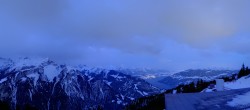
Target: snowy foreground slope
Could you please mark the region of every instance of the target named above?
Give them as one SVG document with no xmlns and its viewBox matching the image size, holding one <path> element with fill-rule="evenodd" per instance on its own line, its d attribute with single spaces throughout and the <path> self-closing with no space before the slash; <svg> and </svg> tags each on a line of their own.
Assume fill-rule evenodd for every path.
<svg viewBox="0 0 250 110">
<path fill-rule="evenodd" d="M 180 99 L 178 99 L 179 96 L 177 97 L 169 95 L 168 98 L 173 98 L 173 100 L 177 100 L 174 98 L 177 98 L 178 100 L 187 100 L 184 98 L 188 98 L 189 101 L 194 99 L 189 99 L 191 98 L 198 99 L 203 102 L 203 104 L 199 104 L 200 108 L 195 108 L 196 109 L 204 108 L 209 109 L 232 109 L 237 110 L 246 109 L 250 109 L 250 77 L 249 75 L 240 78 L 234 81 L 230 82 L 226 82 L 224 86 L 225 86 L 225 91 L 217 92 L 215 92 L 209 89 L 208 88 L 203 91 L 208 92 L 212 92 L 210 93 L 203 93 L 205 92 L 200 93 L 188 94 L 183 94 Z M 192 106 L 193 104 L 189 102 L 184 102 L 193 108 L 194 109 L 194 106 Z M 192 103 L 199 103 L 196 101 Z M 172 103 L 171 101 L 170 105 Z"/>
<path fill-rule="evenodd" d="M 236 80 L 237 81 L 227 82 L 225 84 L 225 88 L 228 89 L 237 89 L 246 88 L 250 88 L 250 76 L 246 76 L 242 77 Z"/>
<path fill-rule="evenodd" d="M 244 89 L 238 89 L 225 91 L 213 92 L 194 93 L 190 93 L 176 94 L 175 95 L 171 94 L 167 94 L 165 95 L 166 109 L 169 110 L 240 110 L 249 109 L 250 107 L 250 88 L 246 88 Z"/>
<path fill-rule="evenodd" d="M 110 110 L 115 109 L 121 109 L 125 105 L 129 103 L 130 101 L 143 96 L 159 93 L 159 89 L 151 85 L 142 79 L 133 77 L 113 70 L 108 70 L 96 68 L 78 67 L 72 67 L 65 65 L 60 65 L 48 59 L 33 58 L 9 59 L 0 58 L 0 100 L 9 102 L 14 109 L 17 105 L 21 107 L 26 104 L 29 104 L 43 110 L 50 109 L 85 109 L 92 108 L 94 109 L 99 107 Z"/>
<path fill-rule="evenodd" d="M 246 92 L 248 93 L 240 94 L 239 94 L 232 99 L 232 100 L 227 103 L 229 106 L 242 108 L 246 108 L 248 105 L 248 109 L 250 109 L 249 104 L 250 106 L 250 92 Z M 231 82 L 229 82 L 225 83 L 225 88 L 228 89 L 233 90 L 235 89 L 250 88 L 250 76 L 248 75 L 249 76 L 242 77 L 239 79 L 235 81 Z"/>
</svg>

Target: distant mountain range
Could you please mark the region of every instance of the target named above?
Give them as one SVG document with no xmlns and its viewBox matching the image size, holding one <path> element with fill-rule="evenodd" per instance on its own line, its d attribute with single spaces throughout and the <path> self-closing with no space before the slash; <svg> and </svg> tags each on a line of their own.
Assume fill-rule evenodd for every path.
<svg viewBox="0 0 250 110">
<path fill-rule="evenodd" d="M 229 76 L 235 73 L 238 73 L 239 70 L 222 70 L 204 69 L 191 69 L 175 73 L 169 72 L 171 71 L 163 70 L 145 69 L 120 69 L 116 71 L 118 71 L 131 75 L 135 77 L 138 77 L 143 79 L 155 86 L 162 89 L 170 89 L 175 87 L 180 84 L 191 82 L 196 80 L 201 79 L 209 81 L 222 76 Z"/>
<path fill-rule="evenodd" d="M 102 108 L 107 110 L 120 109 L 131 101 L 137 98 L 158 93 L 161 91 L 142 79 L 125 74 L 120 71 L 113 70 L 109 70 L 98 68 L 91 68 L 84 66 L 80 66 L 74 67 L 66 65 L 61 65 L 54 62 L 48 59 L 34 58 L 24 58 L 10 59 L 0 58 L 0 100 L 8 102 L 13 110 L 16 106 L 23 107 L 27 104 L 33 106 L 42 110 L 67 109 L 93 109 Z"/>
<path fill-rule="evenodd" d="M 128 68 L 118 68 L 120 69 L 116 69 L 116 70 L 130 75 L 141 78 L 141 79 L 145 79 L 145 80 L 149 79 L 153 79 L 158 77 L 167 76 L 171 75 L 169 71 L 165 70 L 156 69 L 144 68 L 126 69 Z"/>
<path fill-rule="evenodd" d="M 188 70 L 176 73 L 172 75 L 170 75 L 158 81 L 161 83 L 166 84 L 169 88 L 167 89 L 173 88 L 180 84 L 183 84 L 195 81 L 199 79 L 202 79 L 206 81 L 214 80 L 215 79 L 224 76 L 229 76 L 233 74 L 237 74 L 239 70 L 218 70 L 202 69 L 190 69 Z"/>
</svg>

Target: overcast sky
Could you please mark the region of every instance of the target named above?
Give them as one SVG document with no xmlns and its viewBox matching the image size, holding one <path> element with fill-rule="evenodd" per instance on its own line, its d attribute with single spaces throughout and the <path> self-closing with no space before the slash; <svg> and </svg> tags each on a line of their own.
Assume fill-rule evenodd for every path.
<svg viewBox="0 0 250 110">
<path fill-rule="evenodd" d="M 48 57 L 57 61 L 84 64 L 92 66 L 110 66 L 137 67 L 143 67 L 172 70 L 182 70 L 192 68 L 223 68 L 238 69 L 244 61 L 248 65 L 250 61 L 250 1 L 248 0 L 150 0 L 104 0 L 100 1 L 92 0 L 0 0 L 0 56 L 35 56 Z"/>
</svg>

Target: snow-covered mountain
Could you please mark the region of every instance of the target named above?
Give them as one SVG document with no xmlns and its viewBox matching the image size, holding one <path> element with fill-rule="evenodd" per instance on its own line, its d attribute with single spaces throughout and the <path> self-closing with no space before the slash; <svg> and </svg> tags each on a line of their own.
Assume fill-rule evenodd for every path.
<svg viewBox="0 0 250 110">
<path fill-rule="evenodd" d="M 168 89 L 175 87 L 180 84 L 185 83 L 183 84 L 195 81 L 199 79 L 204 79 L 202 80 L 208 81 L 224 76 L 230 76 L 230 75 L 238 73 L 238 70 L 218 70 L 202 69 L 190 69 L 188 70 L 176 73 L 172 75 L 166 76 L 164 79 L 160 80 L 159 81 L 159 82 L 164 84 L 168 87 L 169 87 Z"/>
<path fill-rule="evenodd" d="M 85 66 L 81 66 L 75 67 L 64 65 L 60 65 L 48 59 L 36 58 L 24 58 L 10 59 L 0 58 L 0 100 L 6 101 L 10 103 L 12 108 L 15 108 L 17 105 L 21 107 L 26 104 L 29 104 L 38 108 L 42 110 L 55 109 L 95 109 L 99 107 L 109 110 L 114 109 L 121 109 L 125 105 L 129 103 L 130 101 L 140 97 L 155 94 L 160 92 L 160 89 L 153 86 L 147 82 L 139 78 L 128 75 L 118 71 L 113 70 L 109 70 L 98 68 L 90 68 Z"/>
</svg>

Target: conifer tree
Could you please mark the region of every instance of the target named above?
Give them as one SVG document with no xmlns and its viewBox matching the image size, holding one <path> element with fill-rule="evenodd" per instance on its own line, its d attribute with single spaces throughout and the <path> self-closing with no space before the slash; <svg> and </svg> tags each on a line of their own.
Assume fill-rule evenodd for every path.
<svg viewBox="0 0 250 110">
<path fill-rule="evenodd" d="M 241 69 L 238 74 L 238 78 L 242 78 L 241 77 L 246 75 L 246 72 L 245 65 L 243 64 Z"/>
</svg>

